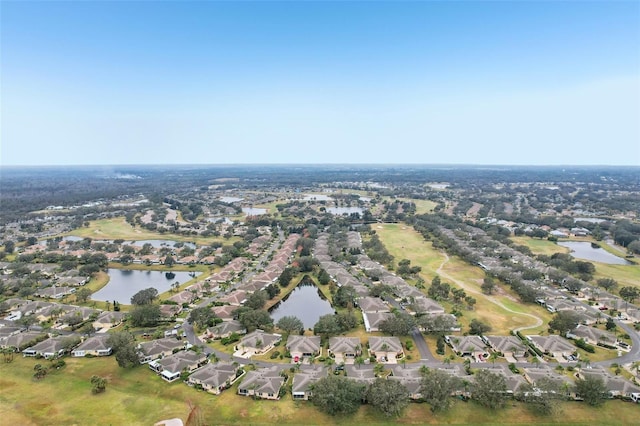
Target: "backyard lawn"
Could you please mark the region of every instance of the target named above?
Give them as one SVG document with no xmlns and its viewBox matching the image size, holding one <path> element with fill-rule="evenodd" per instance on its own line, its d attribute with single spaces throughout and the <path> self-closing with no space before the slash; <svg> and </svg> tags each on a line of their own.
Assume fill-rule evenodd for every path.
<svg viewBox="0 0 640 426">
<path fill-rule="evenodd" d="M 177 417 L 186 422 L 191 406 L 198 407 L 203 424 L 212 425 L 260 424 L 351 425 L 435 424 L 440 423 L 463 424 L 530 424 L 542 422 L 552 424 L 592 424 L 595 418 L 598 424 L 633 424 L 637 421 L 638 405 L 617 401 L 607 401 L 602 407 L 592 408 L 583 403 L 575 402 L 562 403 L 561 414 L 549 418 L 533 416 L 517 402 L 510 402 L 504 410 L 490 411 L 469 402 L 456 401 L 451 411 L 436 415 L 431 413 L 427 404 L 412 403 L 399 418 L 386 418 L 365 404 L 353 417 L 331 417 L 321 412 L 308 402 L 294 402 L 289 393 L 279 401 L 254 400 L 236 395 L 237 383 L 217 397 L 191 388 L 180 382 L 167 384 L 144 365 L 127 371 L 118 367 L 114 358 L 66 359 L 67 366 L 38 381 L 32 379 L 33 367 L 37 362 L 46 365 L 49 361 L 17 357 L 13 363 L 0 363 L 0 413 L 2 424 L 13 425 L 107 425 L 112 424 L 135 425 L 150 425 L 160 420 Z M 90 380 L 92 374 L 108 378 L 107 390 L 102 394 L 92 395 Z"/>
</svg>

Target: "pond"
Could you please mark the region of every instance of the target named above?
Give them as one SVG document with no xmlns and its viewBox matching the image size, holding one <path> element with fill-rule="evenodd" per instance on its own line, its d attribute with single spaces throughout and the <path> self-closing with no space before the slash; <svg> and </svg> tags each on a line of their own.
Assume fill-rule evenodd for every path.
<svg viewBox="0 0 640 426">
<path fill-rule="evenodd" d="M 626 265 L 632 264 L 624 259 L 614 255 L 601 248 L 593 248 L 590 242 L 584 242 L 567 241 L 563 242 L 557 242 L 558 245 L 569 248 L 573 257 L 580 259 L 594 261 L 607 264 Z"/>
<path fill-rule="evenodd" d="M 326 211 L 335 215 L 340 215 L 356 213 L 362 215 L 363 211 L 363 209 L 359 207 L 327 207 Z"/>
<path fill-rule="evenodd" d="M 246 215 L 247 216 L 252 216 L 263 215 L 267 213 L 267 209 L 263 208 L 252 208 L 254 207 L 248 208 L 244 208 L 243 206 L 242 210 Z"/>
<path fill-rule="evenodd" d="M 332 199 L 331 197 L 326 195 L 320 194 L 305 194 L 303 198 L 304 201 L 331 201 Z"/>
<path fill-rule="evenodd" d="M 303 322 L 305 329 L 313 328 L 321 316 L 329 314 L 334 314 L 335 312 L 328 300 L 322 294 L 311 279 L 305 276 L 296 288 L 270 309 L 271 316 L 275 324 L 281 318 L 285 316 L 294 316 L 298 318 Z"/>
<path fill-rule="evenodd" d="M 107 285 L 91 296 L 92 300 L 107 301 L 111 301 L 115 300 L 122 304 L 130 304 L 130 300 L 132 296 L 141 290 L 151 287 L 157 289 L 160 294 L 171 289 L 171 285 L 176 282 L 184 283 L 201 274 L 201 272 L 175 272 L 167 273 L 164 271 L 148 271 L 134 270 L 108 269 L 107 273 L 110 279 Z"/>
<path fill-rule="evenodd" d="M 234 197 L 228 196 L 222 196 L 224 197 L 220 197 L 219 200 L 224 203 L 232 203 L 239 202 L 243 200 L 243 198 Z"/>
</svg>

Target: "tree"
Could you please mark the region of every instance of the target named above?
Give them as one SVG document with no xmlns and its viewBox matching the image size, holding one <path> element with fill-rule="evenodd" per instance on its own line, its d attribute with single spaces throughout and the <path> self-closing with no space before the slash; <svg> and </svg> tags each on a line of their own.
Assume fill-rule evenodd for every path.
<svg viewBox="0 0 640 426">
<path fill-rule="evenodd" d="M 607 331 L 612 331 L 616 329 L 617 327 L 617 326 L 614 320 L 610 317 L 608 317 L 606 322 L 606 326 L 605 326 Z"/>
<path fill-rule="evenodd" d="M 393 380 L 388 380 L 381 378 L 377 378 L 374 382 L 369 385 L 366 394 L 366 399 L 368 403 L 387 416 L 399 416 L 409 403 L 409 391 L 401 382 Z"/>
<path fill-rule="evenodd" d="M 17 349 L 15 346 L 8 346 L 1 349 L 1 352 L 3 356 L 3 359 L 5 363 L 9 363 L 13 362 L 15 353 Z"/>
<path fill-rule="evenodd" d="M 351 286 L 340 286 L 336 292 L 333 298 L 333 302 L 335 306 L 344 307 L 353 306 L 355 303 L 356 296 L 355 288 Z"/>
<path fill-rule="evenodd" d="M 92 393 L 95 394 L 101 393 L 105 391 L 107 382 L 106 378 L 101 377 L 94 375 L 93 375 L 90 380 L 92 385 Z"/>
<path fill-rule="evenodd" d="M 624 300 L 628 303 L 633 303 L 639 296 L 640 298 L 640 290 L 638 290 L 638 288 L 631 286 L 626 286 L 621 288 L 619 292 L 620 296 Z"/>
<path fill-rule="evenodd" d="M 460 385 L 460 379 L 441 370 L 435 369 L 427 369 L 422 374 L 420 392 L 423 398 L 431 407 L 431 412 L 436 412 L 445 411 L 449 409 L 451 405 L 451 396 Z"/>
<path fill-rule="evenodd" d="M 454 316 L 448 315 L 442 315 L 433 316 L 429 315 L 424 315 L 418 319 L 420 325 L 423 329 L 425 333 L 430 334 L 442 334 L 451 330 L 458 325 Z"/>
<path fill-rule="evenodd" d="M 335 318 L 338 325 L 343 333 L 353 329 L 358 326 L 358 320 L 352 313 L 348 312 L 342 312 L 335 315 Z"/>
<path fill-rule="evenodd" d="M 207 307 L 200 307 L 192 309 L 187 320 L 192 324 L 199 330 L 203 330 L 204 328 L 213 326 L 217 317 L 211 309 Z"/>
<path fill-rule="evenodd" d="M 388 295 L 393 294 L 393 289 L 391 286 L 383 284 L 378 284 L 370 287 L 369 294 L 370 296 L 375 297 L 381 297 L 384 295 Z"/>
<path fill-rule="evenodd" d="M 280 318 L 276 324 L 276 326 L 287 334 L 290 334 L 294 332 L 300 332 L 304 330 L 304 326 L 301 320 L 294 316 L 285 316 Z"/>
<path fill-rule="evenodd" d="M 329 283 L 331 279 L 330 275 L 328 273 L 325 269 L 321 269 L 318 275 L 318 281 L 321 285 L 325 285 Z"/>
<path fill-rule="evenodd" d="M 131 297 L 131 305 L 147 305 L 152 303 L 158 297 L 158 293 L 157 289 L 150 287 L 139 291 Z"/>
<path fill-rule="evenodd" d="M 388 318 L 381 323 L 379 327 L 382 332 L 389 335 L 394 336 L 404 336 L 409 335 L 411 329 L 415 326 L 415 322 L 414 318 L 410 315 L 405 313 L 406 314 L 398 314 Z"/>
<path fill-rule="evenodd" d="M 481 405 L 492 410 L 505 407 L 505 396 L 507 389 L 506 381 L 503 375 L 494 373 L 487 369 L 481 369 L 475 374 L 474 387 L 472 397 L 475 400 Z"/>
<path fill-rule="evenodd" d="M 150 305 L 139 305 L 134 307 L 129 313 L 129 318 L 133 326 L 138 327 L 142 327 L 155 326 L 160 319 L 161 315 L 160 307 L 157 305 L 148 304 Z"/>
<path fill-rule="evenodd" d="M 269 284 L 265 289 L 266 292 L 269 299 L 272 299 L 280 293 L 280 287 L 274 284 Z"/>
<path fill-rule="evenodd" d="M 602 377 L 590 375 L 576 381 L 575 389 L 577 395 L 583 399 L 589 406 L 600 406 L 607 398 L 607 389 Z"/>
<path fill-rule="evenodd" d="M 601 287 L 607 291 L 611 291 L 617 288 L 618 284 L 616 280 L 609 278 L 602 278 L 597 280 L 597 284 L 600 288 Z"/>
<path fill-rule="evenodd" d="M 164 265 L 168 267 L 171 267 L 175 264 L 175 260 L 171 255 L 167 255 L 164 260 Z"/>
<path fill-rule="evenodd" d="M 311 388 L 313 395 L 312 401 L 321 411 L 333 416 L 338 415 L 349 415 L 355 413 L 359 409 L 365 390 L 365 386 L 342 376 L 331 375 L 317 381 Z"/>
<path fill-rule="evenodd" d="M 255 310 L 260 309 L 264 306 L 267 300 L 267 295 L 265 291 L 260 290 L 251 294 L 247 299 L 244 305 Z"/>
<path fill-rule="evenodd" d="M 283 270 L 283 271 L 278 279 L 278 281 L 281 287 L 287 287 L 295 275 L 295 272 L 293 268 L 289 267 L 288 267 Z"/>
<path fill-rule="evenodd" d="M 134 336 L 128 332 L 117 332 L 110 335 L 107 340 L 107 345 L 111 347 L 115 356 L 117 362 L 120 367 L 125 368 L 133 367 L 139 364 L 139 358 L 136 350 L 136 346 Z"/>
<path fill-rule="evenodd" d="M 559 402 L 563 397 L 561 386 L 558 382 L 545 377 L 536 381 L 535 386 L 528 384 L 521 386 L 516 398 L 524 402 L 529 410 L 535 414 L 540 415 L 550 415 L 555 413 L 558 408 Z"/>
<path fill-rule="evenodd" d="M 76 300 L 81 303 L 85 302 L 89 299 L 92 294 L 91 290 L 88 288 L 84 287 L 76 291 L 75 296 L 76 294 Z"/>
<path fill-rule="evenodd" d="M 328 314 L 320 317 L 318 321 L 314 326 L 314 334 L 321 335 L 326 338 L 339 334 L 341 332 L 341 328 L 336 319 L 336 315 Z"/>
<path fill-rule="evenodd" d="M 47 375 L 48 371 L 46 367 L 45 367 L 40 364 L 36 364 L 34 367 L 34 373 L 33 377 L 39 380 L 43 378 Z"/>
<path fill-rule="evenodd" d="M 252 331 L 256 329 L 261 329 L 268 330 L 273 327 L 273 320 L 270 316 L 269 313 L 263 310 L 250 310 L 240 313 L 239 320 L 248 331 Z"/>
<path fill-rule="evenodd" d="M 558 332 L 563 335 L 572 330 L 579 324 L 579 318 L 577 313 L 570 311 L 560 311 L 555 314 L 553 319 L 549 323 L 549 329 L 558 331 Z"/>
<path fill-rule="evenodd" d="M 476 335 L 482 335 L 489 331 L 491 331 L 491 327 L 487 324 L 486 324 L 479 320 L 474 318 L 474 319 L 470 322 L 469 329 L 470 327 L 469 334 Z"/>
</svg>

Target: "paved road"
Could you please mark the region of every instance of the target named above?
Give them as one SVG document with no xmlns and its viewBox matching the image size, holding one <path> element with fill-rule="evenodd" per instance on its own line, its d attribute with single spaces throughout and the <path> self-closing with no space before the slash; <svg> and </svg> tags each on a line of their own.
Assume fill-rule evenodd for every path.
<svg viewBox="0 0 640 426">
<path fill-rule="evenodd" d="M 437 362 L 436 358 L 432 354 L 422 334 L 416 326 L 411 331 L 411 335 L 420 354 L 421 361 L 433 362 Z M 389 296 L 385 296 L 384 299 L 398 310 L 404 310 L 401 306 L 396 300 Z"/>
</svg>

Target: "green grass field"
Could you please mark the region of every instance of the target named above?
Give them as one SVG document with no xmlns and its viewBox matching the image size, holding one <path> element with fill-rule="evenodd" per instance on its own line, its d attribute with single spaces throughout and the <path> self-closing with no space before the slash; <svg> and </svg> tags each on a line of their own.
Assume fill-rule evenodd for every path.
<svg viewBox="0 0 640 426">
<path fill-rule="evenodd" d="M 508 287 L 501 286 L 500 291 L 491 296 L 484 295 L 480 290 L 480 286 L 484 277 L 484 273 L 481 269 L 456 258 L 450 258 L 444 265 L 439 274 L 442 280 L 455 286 L 465 288 L 466 292 L 476 298 L 477 303 L 473 311 L 465 310 L 460 320 L 464 330 L 472 319 L 476 318 L 492 326 L 492 332 L 498 334 L 508 334 L 513 328 L 535 326 L 537 322 L 536 318 L 542 319 L 542 324 L 531 329 L 531 332 L 538 332 L 546 329 L 546 325 L 552 316 L 545 310 L 537 306 L 531 305 L 522 305 Z M 421 275 L 429 284 L 446 259 L 444 254 L 434 249 L 431 243 L 424 240 L 422 236 L 412 228 L 402 224 L 378 224 L 374 228 L 387 249 L 395 258 L 396 262 L 404 258 L 411 260 L 412 265 L 422 266 Z M 443 305 L 449 312 L 453 306 L 445 301 Z"/>
<path fill-rule="evenodd" d="M 351 425 L 436 424 L 440 423 L 463 424 L 530 424 L 534 423 L 563 424 L 592 424 L 597 420 L 597 424 L 635 424 L 639 408 L 634 404 L 608 400 L 601 408 L 591 408 L 582 403 L 570 402 L 562 404 L 561 413 L 551 418 L 540 418 L 532 415 L 518 403 L 510 402 L 504 410 L 492 411 L 482 408 L 471 402 L 456 401 L 451 412 L 433 415 L 426 404 L 412 403 L 400 418 L 386 418 L 365 405 L 354 415 L 347 417 L 331 417 L 319 411 L 310 403 L 292 401 L 289 393 L 279 401 L 258 401 L 236 395 L 237 384 L 217 397 L 191 388 L 180 382 L 167 384 L 145 366 L 124 370 L 118 367 L 113 357 L 106 358 L 78 359 L 66 358 L 67 366 L 39 381 L 32 379 L 35 363 L 48 364 L 48 361 L 17 357 L 12 364 L 0 363 L 0 423 L 8 425 L 150 425 L 160 420 L 177 417 L 186 422 L 191 406 L 198 407 L 205 425 L 241 425 L 279 424 L 302 425 Z M 93 374 L 108 378 L 107 391 L 96 396 L 91 393 L 90 378 Z"/>
<path fill-rule="evenodd" d="M 65 234 L 79 237 L 97 239 L 122 239 L 126 241 L 133 241 L 149 239 L 168 240 L 186 242 L 194 242 L 199 245 L 208 245 L 215 241 L 219 241 L 225 244 L 230 244 L 236 241 L 238 237 L 227 239 L 220 237 L 209 237 L 187 236 L 165 233 L 163 234 L 136 227 L 136 229 L 127 223 L 122 216 L 117 218 L 96 220 L 90 222 L 88 227 L 79 228 Z"/>
<path fill-rule="evenodd" d="M 640 288 L 640 264 L 632 265 L 615 265 L 596 262 L 590 262 L 595 265 L 596 271 L 594 277 L 594 281 L 600 278 L 611 278 L 617 281 L 620 287 L 627 286 L 635 286 Z M 534 254 L 539 254 L 550 255 L 561 252 L 568 253 L 568 249 L 547 240 L 540 240 L 524 236 L 522 237 L 510 237 L 517 245 L 524 245 L 530 248 Z M 615 255 L 624 257 L 624 253 L 617 250 L 602 242 L 596 242 L 605 250 Z M 587 238 L 572 238 L 571 241 L 578 241 L 595 242 L 594 240 Z"/>
</svg>

